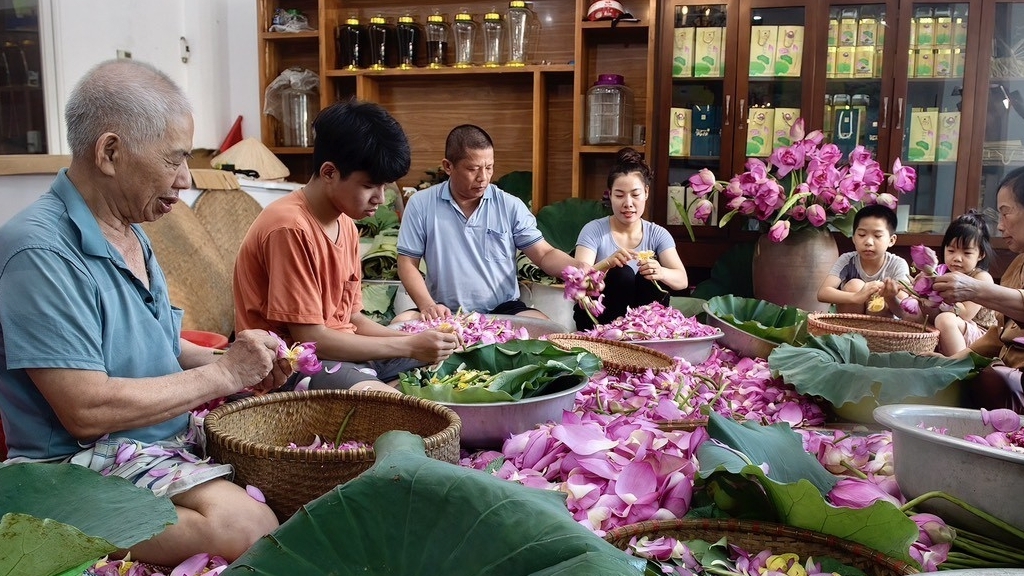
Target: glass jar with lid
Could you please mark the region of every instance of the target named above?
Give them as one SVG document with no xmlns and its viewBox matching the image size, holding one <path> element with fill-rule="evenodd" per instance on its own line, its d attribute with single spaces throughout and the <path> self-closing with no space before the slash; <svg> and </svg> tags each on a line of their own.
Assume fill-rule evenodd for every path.
<svg viewBox="0 0 1024 576">
<path fill-rule="evenodd" d="M 357 17 L 353 16 L 348 18 L 340 25 L 335 28 L 335 34 L 337 65 L 337 69 L 354 70 L 364 67 L 366 63 L 365 45 L 367 41 L 366 30 Z"/>
<path fill-rule="evenodd" d="M 381 13 L 370 19 L 370 23 L 367 29 L 367 33 L 369 45 L 370 64 L 369 68 L 375 71 L 397 66 L 397 41 L 395 35 L 395 29 Z"/>
<path fill-rule="evenodd" d="M 400 16 L 396 28 L 396 32 L 398 47 L 398 54 L 399 68 L 404 69 L 410 69 L 416 66 L 420 65 L 420 44 L 422 40 L 423 30 L 410 14 Z"/>
<path fill-rule="evenodd" d="M 455 67 L 470 67 L 474 65 L 473 57 L 477 24 L 473 20 L 472 16 L 467 9 L 462 9 L 455 15 L 453 27 L 453 33 L 455 41 Z"/>
<path fill-rule="evenodd" d="M 483 24 L 483 39 L 484 43 L 483 58 L 483 63 L 485 67 L 496 67 L 501 65 L 502 61 L 502 55 L 504 28 L 502 17 L 496 10 L 492 9 L 491 11 L 485 14 Z"/>
<path fill-rule="evenodd" d="M 586 144 L 593 145 L 631 144 L 633 139 L 632 129 L 634 96 L 631 89 L 626 86 L 622 75 L 615 74 L 601 74 L 593 86 L 588 90 L 586 101 L 587 119 Z"/>
<path fill-rule="evenodd" d="M 509 50 L 507 62 L 507 66 L 524 66 L 528 63 L 529 53 L 536 33 L 539 26 L 535 15 L 526 5 L 525 0 L 511 0 L 506 16 L 508 33 L 508 46 Z"/>
<path fill-rule="evenodd" d="M 436 11 L 428 16 L 425 28 L 428 67 L 433 68 L 439 68 L 448 66 L 449 62 L 449 56 L 448 47 L 451 30 L 443 15 Z"/>
</svg>

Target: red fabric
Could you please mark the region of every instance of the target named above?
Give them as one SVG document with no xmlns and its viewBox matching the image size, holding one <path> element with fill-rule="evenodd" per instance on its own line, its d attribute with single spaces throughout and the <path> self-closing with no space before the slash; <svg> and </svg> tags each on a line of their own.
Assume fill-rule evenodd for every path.
<svg viewBox="0 0 1024 576">
<path fill-rule="evenodd" d="M 242 132 L 242 123 L 243 117 L 239 115 L 229 131 L 229 132 L 219 148 L 218 153 L 222 153 L 243 139 Z"/>
</svg>

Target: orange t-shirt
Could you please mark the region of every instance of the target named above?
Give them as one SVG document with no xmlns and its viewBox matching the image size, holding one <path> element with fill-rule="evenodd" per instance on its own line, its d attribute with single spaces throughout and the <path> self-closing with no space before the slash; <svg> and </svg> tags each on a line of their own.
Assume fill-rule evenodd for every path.
<svg viewBox="0 0 1024 576">
<path fill-rule="evenodd" d="M 236 315 L 236 330 L 263 329 L 275 332 L 289 343 L 294 343 L 286 324 L 316 324 L 338 331 L 353 333 L 352 315 L 362 311 L 361 286 L 361 261 L 359 255 L 358 231 L 352 219 L 345 215 L 339 217 L 339 236 L 337 242 L 330 240 L 309 209 L 304 192 L 301 188 L 272 203 L 263 210 L 250 227 L 237 255 L 234 270 L 233 287 Z"/>
</svg>

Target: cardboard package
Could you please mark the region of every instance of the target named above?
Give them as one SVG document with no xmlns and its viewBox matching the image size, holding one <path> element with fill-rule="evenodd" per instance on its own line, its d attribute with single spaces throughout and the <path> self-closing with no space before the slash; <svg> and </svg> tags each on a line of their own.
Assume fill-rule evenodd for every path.
<svg viewBox="0 0 1024 576">
<path fill-rule="evenodd" d="M 853 76 L 857 78 L 871 78 L 876 76 L 874 66 L 876 54 L 876 50 L 874 46 L 859 46 L 855 48 L 854 57 L 854 65 Z"/>
<path fill-rule="evenodd" d="M 958 145 L 960 134 L 960 120 L 961 114 L 958 112 L 940 112 L 938 115 L 938 126 L 936 152 L 936 161 L 956 161 L 958 154 Z"/>
<path fill-rule="evenodd" d="M 829 47 L 827 50 L 827 54 L 825 64 L 825 74 L 827 78 L 835 77 L 836 72 L 835 69 L 838 49 L 835 47 Z"/>
<path fill-rule="evenodd" d="M 669 185 L 667 188 L 668 199 L 667 206 L 667 218 L 666 223 L 669 225 L 682 225 L 686 213 L 687 205 L 686 201 L 687 187 L 680 185 Z"/>
<path fill-rule="evenodd" d="M 775 109 L 757 107 L 749 109 L 746 151 L 747 157 L 768 157 L 771 153 L 774 140 L 775 116 Z"/>
<path fill-rule="evenodd" d="M 832 16 L 829 21 L 828 27 L 827 46 L 830 47 L 834 47 L 838 46 L 839 26 L 839 18 Z"/>
<path fill-rule="evenodd" d="M 751 26 L 751 33 L 749 64 L 749 76 L 754 77 L 771 76 L 775 74 L 775 61 L 779 30 L 779 26 Z"/>
<path fill-rule="evenodd" d="M 725 27 L 703 27 L 695 29 L 694 47 L 693 54 L 694 69 L 693 76 L 698 77 L 723 77 L 723 57 L 722 50 L 724 43 Z"/>
<path fill-rule="evenodd" d="M 670 109 L 669 152 L 669 156 L 678 157 L 686 157 L 690 155 L 691 151 L 692 123 L 692 113 L 691 109 L 674 107 Z"/>
<path fill-rule="evenodd" d="M 858 21 L 858 33 L 857 46 L 873 46 L 876 44 L 878 29 L 878 22 L 873 18 L 868 17 L 862 18 Z"/>
<path fill-rule="evenodd" d="M 951 17 L 947 16 L 935 18 L 935 28 L 934 45 L 937 47 L 953 47 L 953 21 Z"/>
<path fill-rule="evenodd" d="M 934 162 L 936 158 L 936 148 L 938 117 L 939 111 L 934 108 L 912 108 L 908 118 L 907 147 L 905 156 L 909 162 Z"/>
<path fill-rule="evenodd" d="M 855 46 L 857 42 L 858 26 L 858 19 L 853 17 L 844 16 L 839 21 L 838 46 L 843 47 L 850 47 Z"/>
<path fill-rule="evenodd" d="M 718 156 L 720 152 L 721 127 L 719 119 L 719 108 L 709 105 L 701 106 L 693 106 L 691 121 L 693 127 L 689 153 L 693 156 Z"/>
<path fill-rule="evenodd" d="M 693 60 L 694 40 L 696 29 L 692 27 L 674 28 L 673 56 L 672 73 L 672 77 L 689 77 L 693 76 Z"/>
<path fill-rule="evenodd" d="M 849 78 L 853 76 L 853 71 L 855 56 L 855 47 L 847 47 L 843 46 L 838 48 L 834 70 L 834 76 L 838 78 Z"/>
<path fill-rule="evenodd" d="M 801 111 L 799 108 L 776 108 L 774 112 L 774 125 L 773 132 L 772 149 L 789 146 L 793 143 L 791 135 L 791 130 L 793 126 L 800 117 Z"/>
<path fill-rule="evenodd" d="M 933 77 L 951 77 L 953 74 L 954 63 L 952 50 L 948 48 L 942 48 L 934 50 L 933 71 Z"/>
<path fill-rule="evenodd" d="M 934 77 L 934 51 L 930 48 L 918 48 L 915 57 L 914 77 L 923 78 Z"/>
<path fill-rule="evenodd" d="M 782 77 L 797 77 L 801 75 L 804 39 L 804 26 L 778 26 L 778 37 L 774 65 L 774 75 Z"/>
<path fill-rule="evenodd" d="M 844 155 L 848 155 L 860 142 L 861 122 L 861 109 L 847 106 L 837 107 L 835 109 L 832 142 L 842 151 Z"/>
<path fill-rule="evenodd" d="M 916 39 L 918 48 L 930 48 L 934 47 L 935 41 L 935 23 L 934 18 L 926 16 L 916 18 Z"/>
<path fill-rule="evenodd" d="M 953 26 L 951 44 L 956 47 L 962 48 L 966 47 L 967 41 L 967 27 L 968 25 L 967 18 L 958 16 L 953 19 Z"/>
</svg>

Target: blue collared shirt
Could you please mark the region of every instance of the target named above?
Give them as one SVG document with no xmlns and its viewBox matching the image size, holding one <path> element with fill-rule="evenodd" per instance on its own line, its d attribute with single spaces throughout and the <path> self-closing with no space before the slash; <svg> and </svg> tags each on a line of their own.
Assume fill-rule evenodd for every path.
<svg viewBox="0 0 1024 576">
<path fill-rule="evenodd" d="M 132 226 L 142 243 L 149 277 L 149 290 L 132 275 L 122 257 L 103 236 L 96 220 L 63 169 L 47 193 L 0 228 L 0 409 L 10 457 L 51 458 L 69 455 L 82 449 L 78 442 L 69 434 L 27 374 L 25 368 L 62 368 L 104 372 L 111 377 L 137 378 L 162 376 L 179 371 L 181 311 L 170 305 L 166 280 L 154 257 L 150 242 L 137 224 Z M 167 439 L 184 432 L 189 417 L 184 414 L 152 426 L 112 433 L 111 437 L 125 437 L 147 442 Z"/>
<path fill-rule="evenodd" d="M 433 299 L 454 311 L 460 307 L 466 312 L 489 312 L 502 303 L 519 298 L 516 259 L 516 251 L 525 249 L 543 239 L 533 215 L 522 201 L 492 184 L 486 189 L 478 207 L 467 219 L 452 196 L 449 183 L 445 182 L 414 193 L 406 206 L 399 232 L 397 251 L 401 255 L 424 260 L 426 267 L 426 285 Z"/>
</svg>

